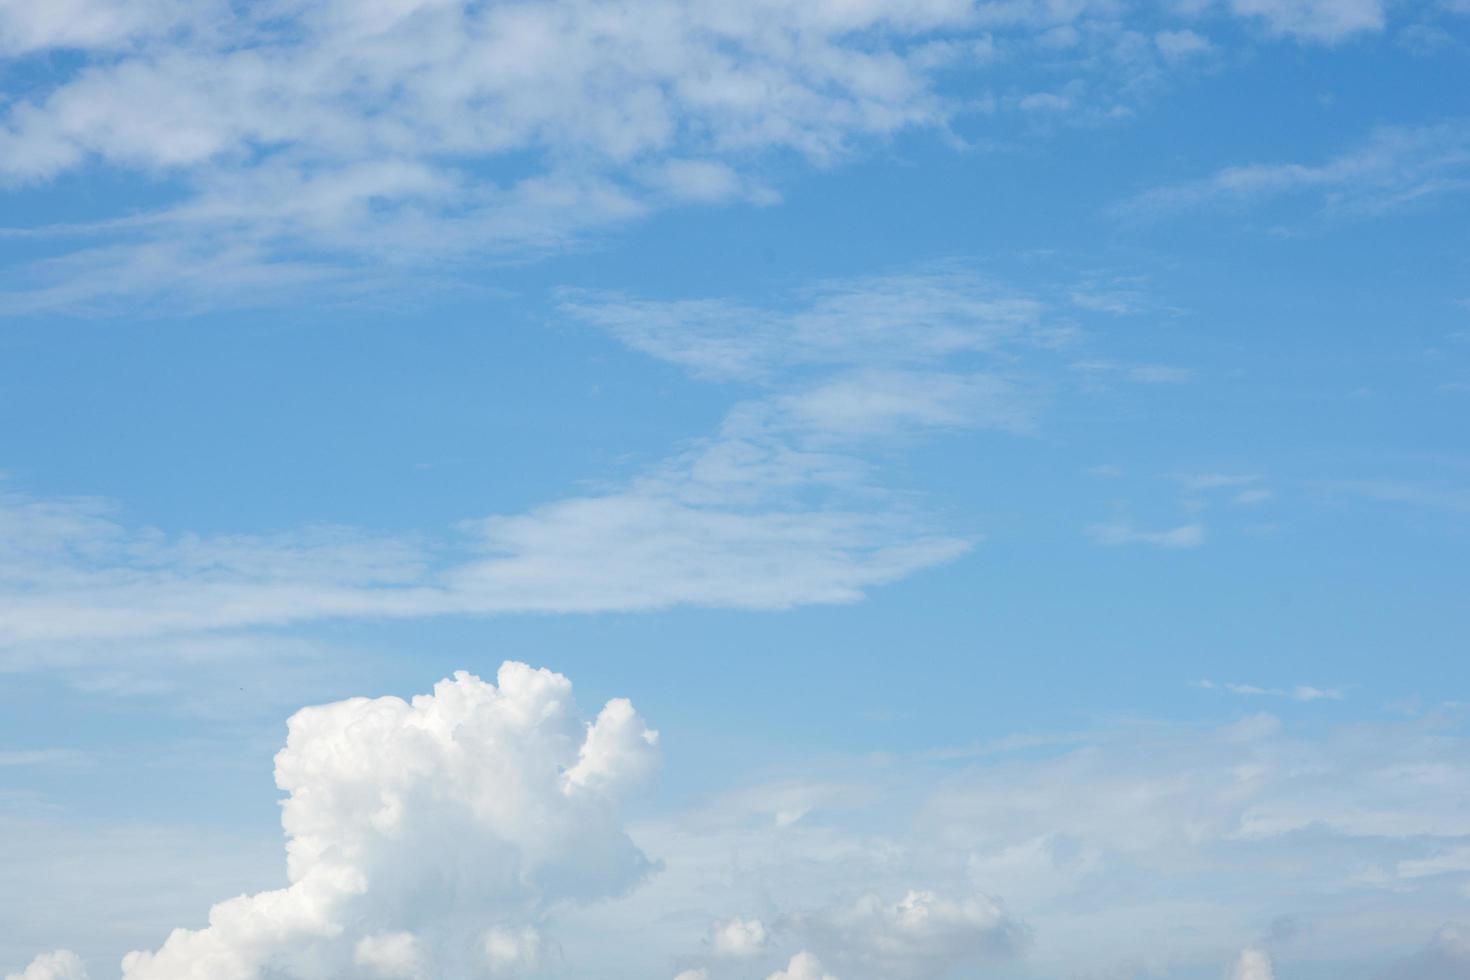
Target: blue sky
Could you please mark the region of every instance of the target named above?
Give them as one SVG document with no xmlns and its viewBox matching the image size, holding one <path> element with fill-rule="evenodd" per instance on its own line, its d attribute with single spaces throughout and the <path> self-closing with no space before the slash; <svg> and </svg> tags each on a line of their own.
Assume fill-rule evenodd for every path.
<svg viewBox="0 0 1470 980">
<path fill-rule="evenodd" d="M 710 980 L 1450 980 L 1470 972 L 1470 856 L 1466 548 L 1470 541 L 1470 11 L 1461 0 L 833 0 L 829 2 L 329 0 L 0 3 L 0 868 L 0 969 L 24 980 L 353 980 L 519 976 Z"/>
</svg>

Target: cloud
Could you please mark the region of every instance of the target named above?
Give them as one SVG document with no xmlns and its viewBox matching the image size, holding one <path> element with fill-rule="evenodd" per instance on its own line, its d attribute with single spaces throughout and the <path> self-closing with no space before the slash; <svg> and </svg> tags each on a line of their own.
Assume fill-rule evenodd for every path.
<svg viewBox="0 0 1470 980">
<path fill-rule="evenodd" d="M 1258 948 L 1248 948 L 1241 952 L 1230 973 L 1230 980 L 1275 980 L 1272 959 L 1266 951 Z"/>
<path fill-rule="evenodd" d="M 144 40 L 157 39 L 186 26 L 199 26 L 220 12 L 218 4 L 208 0 L 202 3 L 187 4 L 178 0 L 136 0 L 130 3 L 120 3 L 115 0 L 49 0 L 45 3 L 32 3 L 25 0 L 0 0 L 0 56 L 14 56 L 49 50 L 105 50 L 126 47 Z"/>
<path fill-rule="evenodd" d="M 763 952 L 766 947 L 769 936 L 764 924 L 757 919 L 745 919 L 735 918 L 714 926 L 711 936 L 711 945 L 715 955 L 739 958 L 747 958 Z"/>
<path fill-rule="evenodd" d="M 792 956 L 787 966 L 769 975 L 765 980 L 837 980 L 837 978 L 825 972 L 819 960 L 810 952 L 800 952 Z"/>
<path fill-rule="evenodd" d="M 270 282 L 278 298 L 304 286 L 362 288 L 364 262 L 378 275 L 446 268 L 463 259 L 524 258 L 668 205 L 776 198 L 758 175 L 766 155 L 787 152 L 822 166 L 846 156 L 855 145 L 915 127 L 942 128 L 957 109 L 936 93 L 936 73 L 959 65 L 936 64 L 927 37 L 972 37 L 971 6 L 966 0 L 820 5 L 771 0 L 735 8 L 705 0 L 639 0 L 634 11 L 598 0 L 541 0 L 507 6 L 458 0 L 267 5 L 185 4 L 170 0 L 68 0 L 60 4 L 0 4 L 0 54 L 93 48 L 0 110 L 0 181 L 23 187 L 97 167 L 139 173 L 156 185 L 164 202 L 145 212 L 40 232 L 50 255 L 14 269 L 1 310 L 17 314 L 52 309 L 107 310 L 118 298 L 248 303 Z"/>
<path fill-rule="evenodd" d="M 1084 342 L 1076 325 L 1041 300 L 949 264 L 908 274 L 825 282 L 758 307 L 717 300 L 659 302 L 585 293 L 561 294 L 562 313 L 703 379 L 739 388 L 719 426 L 619 480 L 515 512 L 473 517 L 447 529 L 384 536 L 349 527 L 310 527 L 263 535 L 191 535 L 128 525 L 115 504 L 86 498 L 40 499 L 0 492 L 0 664 L 13 669 L 90 661 L 89 683 L 104 683 L 101 659 L 148 664 L 186 640 L 199 660 L 223 657 L 231 635 L 322 620 L 658 610 L 680 605 L 761 610 L 858 601 L 871 589 L 957 558 L 973 546 L 975 534 L 949 531 L 923 512 L 921 499 L 888 489 L 879 462 L 896 447 L 939 433 L 969 429 L 1024 435 L 1038 429 L 1045 407 L 1043 373 Z"/>
<path fill-rule="evenodd" d="M 796 917 L 796 922 L 810 943 L 842 968 L 856 976 L 890 978 L 894 980 L 936 980 L 961 963 L 989 956 L 1011 956 L 1024 941 L 1025 933 L 994 900 L 978 895 L 955 900 L 929 891 L 910 890 L 896 902 L 886 902 L 871 894 L 853 904 Z"/>
<path fill-rule="evenodd" d="M 463 672 L 408 702 L 396 698 L 356 699 L 305 709 L 291 717 L 286 745 L 276 758 L 276 784 L 287 793 L 282 819 L 287 839 L 288 887 L 227 900 L 213 907 L 203 930 L 176 929 L 158 951 L 130 953 L 123 961 L 124 980 L 180 980 L 208 975 L 213 980 L 252 980 L 264 973 L 294 980 L 335 977 L 354 967 L 372 976 L 408 980 L 473 974 L 514 975 L 539 963 L 545 947 L 541 926 L 559 906 L 621 893 L 639 881 L 651 866 L 618 824 L 618 803 L 656 767 L 656 738 L 625 700 L 610 701 L 590 725 L 580 720 L 565 677 L 508 661 L 493 686 Z"/>
<path fill-rule="evenodd" d="M 1120 520 L 1092 525 L 1087 528 L 1087 535 L 1097 544 L 1113 547 L 1135 544 L 1144 544 L 1167 549 L 1189 549 L 1202 546 L 1205 537 L 1203 524 L 1193 523 L 1159 531 L 1140 530 L 1127 521 Z"/>
<path fill-rule="evenodd" d="M 1257 19 L 1271 32 L 1313 42 L 1336 43 L 1354 35 L 1382 31 L 1386 21 L 1383 0 L 1230 0 L 1230 7 L 1237 15 Z"/>
<path fill-rule="evenodd" d="M 25 969 L 18 973 L 7 974 L 6 980 L 88 980 L 88 975 L 80 958 L 70 951 L 59 950 L 38 955 Z"/>
<path fill-rule="evenodd" d="M 707 935 L 709 924 L 760 912 L 773 956 L 808 950 L 843 980 L 937 977 L 986 970 L 1021 976 L 1228 975 L 1220 950 L 1238 950 L 1287 908 L 1302 925 L 1290 940 L 1294 960 L 1327 976 L 1341 962 L 1370 963 L 1422 942 L 1425 922 L 1440 919 L 1470 881 L 1459 855 L 1470 826 L 1462 801 L 1470 784 L 1464 714 L 1322 727 L 1253 714 L 1221 727 L 1133 720 L 1062 738 L 1016 738 L 977 755 L 971 751 L 815 763 L 793 759 L 779 795 L 766 786 L 719 794 L 680 812 L 660 814 L 629 828 L 633 838 L 664 870 L 635 893 L 616 903 L 583 908 L 561 925 L 612 946 L 634 931 L 653 949 L 647 958 L 625 963 L 627 976 L 669 975 L 667 951 L 689 950 Z M 771 817 L 785 798 L 796 797 L 802 773 L 812 786 L 847 784 L 845 792 L 784 825 Z M 715 980 L 749 978 L 748 962 L 697 963 Z M 603 955 L 594 943 L 575 962 L 594 965 Z"/>
<path fill-rule="evenodd" d="M 1228 167 L 1206 178 L 1156 188 L 1139 195 L 1122 205 L 1118 211 L 1131 216 L 1156 215 L 1218 205 L 1242 205 L 1280 198 L 1303 197 L 1316 201 L 1326 214 L 1373 215 L 1433 198 L 1470 191 L 1470 126 L 1460 119 L 1419 127 L 1386 127 L 1373 132 L 1362 145 L 1320 164 L 1260 164 Z"/>
<path fill-rule="evenodd" d="M 1308 685 L 1301 685 L 1288 689 L 1227 682 L 1219 683 L 1208 680 L 1201 680 L 1192 685 L 1203 689 L 1220 690 L 1243 696 L 1263 696 L 1284 697 L 1303 702 L 1309 702 L 1321 700 L 1340 700 L 1343 696 L 1342 690 L 1334 688 L 1327 688 Z"/>
<path fill-rule="evenodd" d="M 205 930 L 176 932 L 152 958 L 133 958 L 130 970 L 182 970 L 203 947 L 221 954 L 207 975 L 224 980 L 271 958 L 272 976 L 463 976 L 450 961 L 513 972 L 538 963 L 555 974 L 642 977 L 688 972 L 719 980 L 749 980 L 804 950 L 844 980 L 931 980 L 1002 957 L 1005 970 L 1031 976 L 1221 973 L 1220 949 L 1235 949 L 1288 908 L 1304 925 L 1291 939 L 1293 958 L 1305 964 L 1384 962 L 1384 952 L 1414 948 L 1470 881 L 1463 851 L 1470 827 L 1463 803 L 1470 784 L 1464 714 L 1321 728 L 1255 715 L 1221 727 L 1132 721 L 1058 739 L 1018 738 L 975 754 L 785 762 L 793 780 L 781 791 L 737 789 L 621 826 L 616 807 L 650 774 L 655 750 L 627 703 L 611 702 L 590 730 L 581 723 L 565 678 L 511 664 L 495 687 L 461 676 L 412 701 L 355 699 L 297 713 L 277 766 L 286 799 L 291 885 L 219 904 Z M 210 863 L 159 834 L 139 876 L 125 877 L 101 906 L 87 887 L 71 889 L 64 910 L 21 917 L 22 935 L 52 934 L 59 917 L 83 933 L 100 914 L 135 907 L 136 881 L 161 882 Z M 1384 980 L 1447 980 L 1464 971 L 1463 934 L 1448 930 Z M 789 823 L 770 817 L 806 769 L 849 790 Z M 678 961 L 720 924 L 751 938 L 757 920 L 767 938 L 758 955 Z M 6 867 L 21 867 L 28 905 L 46 897 L 22 837 L 5 827 Z M 135 852 L 128 838 L 81 841 L 81 854 Z M 661 869 L 627 892 L 651 864 Z"/>
<path fill-rule="evenodd" d="M 164 311 L 356 297 L 426 280 L 463 281 L 463 268 L 524 259 L 567 247 L 666 207 L 779 200 L 769 176 L 792 158 L 823 169 L 905 132 L 922 131 L 952 137 L 955 122 L 985 104 L 1078 118 L 1107 118 L 1207 42 L 1142 2 L 974 3 L 969 0 L 833 3 L 762 0 L 735 8 L 712 0 L 535 0 L 509 5 L 457 0 L 240 4 L 175 0 L 0 1 L 0 55 L 28 62 L 66 51 L 0 110 L 0 182 L 20 191 L 72 174 L 121 173 L 147 184 L 148 196 L 64 226 L 11 228 L 37 247 L 0 277 L 0 312 L 21 316 L 55 310 L 105 315 L 126 302 Z M 1232 0 L 1227 9 L 1281 36 L 1331 42 L 1382 25 L 1377 0 Z M 1030 94 L 995 99 L 994 87 Z"/>
<path fill-rule="evenodd" d="M 987 280 L 961 267 L 818 283 L 797 293 L 787 308 L 758 307 L 722 300 L 649 301 L 608 293 L 565 291 L 561 311 L 611 334 L 627 346 L 713 380 L 762 380 L 787 369 L 808 365 L 899 367 L 930 364 L 962 354 L 995 352 L 1014 345 L 1041 347 L 1065 342 L 1069 334 L 1046 322 L 1045 303 Z"/>
</svg>

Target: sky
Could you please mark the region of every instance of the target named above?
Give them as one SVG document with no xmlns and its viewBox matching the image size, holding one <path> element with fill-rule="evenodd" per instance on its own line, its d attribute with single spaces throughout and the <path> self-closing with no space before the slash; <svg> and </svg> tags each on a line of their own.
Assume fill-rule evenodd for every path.
<svg viewBox="0 0 1470 980">
<path fill-rule="evenodd" d="M 1470 964 L 1470 5 L 1460 0 L 0 0 L 0 977 L 42 980 L 1465 980 Z"/>
</svg>

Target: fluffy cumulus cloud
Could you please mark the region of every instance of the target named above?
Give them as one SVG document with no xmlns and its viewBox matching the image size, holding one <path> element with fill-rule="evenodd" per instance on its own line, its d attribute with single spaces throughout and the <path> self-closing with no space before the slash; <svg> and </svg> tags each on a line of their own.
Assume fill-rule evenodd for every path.
<svg viewBox="0 0 1470 980">
<path fill-rule="evenodd" d="M 553 946 L 542 930 L 547 916 L 559 907 L 620 894 L 643 878 L 650 865 L 619 825 L 618 803 L 651 775 L 657 763 L 656 736 L 625 700 L 610 701 L 590 724 L 579 717 L 569 681 L 560 675 L 508 661 L 493 685 L 463 672 L 413 700 L 359 698 L 302 710 L 291 718 L 286 746 L 276 757 L 276 782 L 288 795 L 283 804 L 289 885 L 225 901 L 212 908 L 205 929 L 176 929 L 156 951 L 131 953 L 122 961 L 125 980 L 315 980 L 351 975 L 395 980 L 520 975 L 541 965 Z"/>
</svg>

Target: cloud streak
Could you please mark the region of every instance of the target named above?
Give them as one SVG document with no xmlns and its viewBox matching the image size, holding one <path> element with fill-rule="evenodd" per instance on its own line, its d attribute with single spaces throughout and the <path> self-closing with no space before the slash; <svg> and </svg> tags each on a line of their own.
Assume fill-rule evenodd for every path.
<svg viewBox="0 0 1470 980">
<path fill-rule="evenodd" d="M 1210 207 L 1252 205 L 1277 199 L 1298 198 L 1315 201 L 1324 214 L 1355 216 L 1380 214 L 1437 197 L 1470 192 L 1470 125 L 1463 120 L 1453 120 L 1422 127 L 1385 127 L 1374 132 L 1361 145 L 1319 164 L 1284 163 L 1232 166 L 1204 178 L 1155 188 L 1130 199 L 1117 209 L 1120 214 L 1133 217 L 1159 216 Z"/>
</svg>

